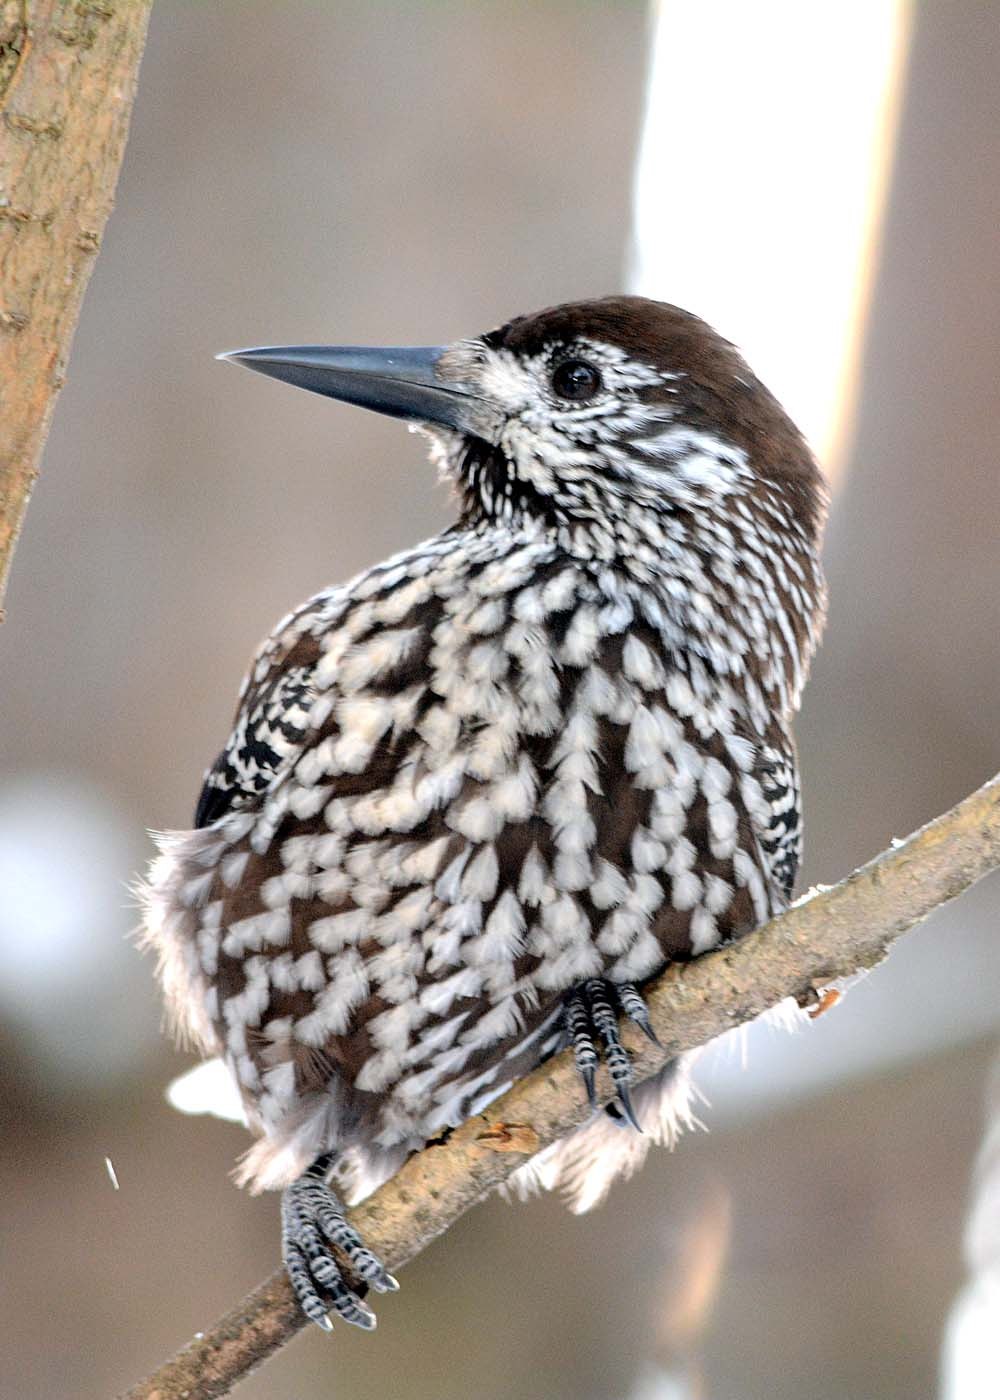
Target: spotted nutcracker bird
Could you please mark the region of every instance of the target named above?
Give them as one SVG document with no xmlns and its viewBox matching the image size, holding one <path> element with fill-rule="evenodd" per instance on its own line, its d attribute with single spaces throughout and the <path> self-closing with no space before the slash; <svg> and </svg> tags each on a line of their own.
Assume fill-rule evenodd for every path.
<svg viewBox="0 0 1000 1400">
<path fill-rule="evenodd" d="M 563 1045 L 571 1045 L 594 1115 L 519 1172 L 520 1185 L 562 1186 L 578 1209 L 598 1200 L 615 1174 L 635 1167 L 651 1140 L 670 1139 L 689 1110 L 685 1061 L 636 1086 L 617 1029 L 622 1015 L 652 1035 L 641 988 L 665 968 L 748 933 L 787 904 L 800 855 L 800 790 L 790 725 L 823 620 L 825 588 L 818 558 L 826 491 L 803 437 L 732 347 L 692 314 L 638 297 L 614 297 L 551 308 L 442 349 L 265 348 L 227 357 L 279 380 L 418 424 L 458 502 L 455 525 L 302 604 L 264 642 L 243 685 L 232 735 L 204 780 L 193 830 L 164 835 L 144 893 L 145 923 L 176 1029 L 229 1064 L 257 1141 L 240 1164 L 239 1182 L 282 1189 L 283 1259 L 305 1314 L 328 1329 L 328 1310 L 365 1327 L 375 1316 L 344 1281 L 330 1243 L 376 1292 L 397 1286 L 346 1221 L 343 1208 L 394 1174 L 410 1152 L 478 1111 Z M 606 1059 L 618 1095 L 607 1108 L 595 1103 L 597 1059 Z"/>
</svg>

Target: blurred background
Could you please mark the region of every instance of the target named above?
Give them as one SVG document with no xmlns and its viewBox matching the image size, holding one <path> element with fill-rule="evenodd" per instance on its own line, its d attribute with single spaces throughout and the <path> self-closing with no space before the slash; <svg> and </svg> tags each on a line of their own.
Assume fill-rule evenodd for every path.
<svg viewBox="0 0 1000 1400">
<path fill-rule="evenodd" d="M 112 1395 L 149 1370 L 277 1264 L 278 1198 L 238 1194 L 226 1176 L 247 1138 L 238 1126 L 170 1110 L 163 1089 L 189 1062 L 161 1039 L 151 968 L 127 939 L 135 918 L 126 886 L 151 855 L 146 829 L 189 825 L 201 773 L 226 736 L 239 680 L 253 645 L 293 603 L 447 523 L 448 497 L 401 426 L 213 364 L 216 350 L 257 342 L 441 343 L 549 303 L 636 286 L 712 317 L 801 413 L 825 453 L 836 490 L 826 552 L 833 608 L 799 725 L 809 846 L 803 884 L 831 881 L 972 790 L 997 768 L 1000 488 L 1000 18 L 977 0 L 811 7 L 830 27 L 808 35 L 775 7 L 784 44 L 725 5 L 695 34 L 665 1 L 658 22 L 641 3 L 156 1 L 118 202 L 92 282 L 6 602 L 0 723 L 0 1394 L 25 1400 Z M 935 916 L 836 1009 L 793 1038 L 754 1031 L 744 1066 L 729 1047 L 707 1055 L 701 1077 L 709 1129 L 657 1155 L 593 1217 L 573 1218 L 555 1200 L 480 1206 L 404 1272 L 402 1293 L 380 1302 L 378 1333 L 305 1334 L 240 1390 L 250 1400 L 337 1396 L 501 1400 L 800 1400 L 908 1400 L 937 1393 L 941 1333 L 962 1277 L 961 1234 L 1000 1014 L 995 880 Z M 844 14 L 868 10 L 886 23 L 837 46 Z M 869 141 L 871 158 L 834 167 L 848 140 Z M 830 236 L 847 200 L 852 222 Z"/>
</svg>

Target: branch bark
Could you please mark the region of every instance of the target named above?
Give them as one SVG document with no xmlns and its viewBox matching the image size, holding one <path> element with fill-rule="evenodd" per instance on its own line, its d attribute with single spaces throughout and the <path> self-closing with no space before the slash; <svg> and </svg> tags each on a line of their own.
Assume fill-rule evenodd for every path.
<svg viewBox="0 0 1000 1400">
<path fill-rule="evenodd" d="M 804 1005 L 817 1000 L 817 989 L 881 961 L 895 939 L 1000 865 L 1000 774 L 975 793 L 832 888 L 815 892 L 745 940 L 670 970 L 644 991 L 662 1048 L 658 1050 L 628 1025 L 622 1031 L 639 1079 L 647 1077 L 680 1052 L 697 1047 L 792 996 Z M 396 1177 L 353 1211 L 352 1220 L 364 1238 L 394 1273 L 536 1152 L 585 1119 L 586 1108 L 570 1053 L 562 1053 L 536 1070 L 485 1111 L 456 1130 L 441 1145 L 431 1145 L 409 1159 Z M 125 1400 L 209 1400 L 225 1394 L 306 1325 L 281 1269 L 153 1375 L 129 1391 Z M 612 1099 L 612 1085 L 603 1070 L 598 1090 L 603 1103 Z"/>
<path fill-rule="evenodd" d="M 2 607 L 12 557 L 37 471 L 57 394 L 64 381 L 66 364 L 83 296 L 111 209 L 128 129 L 151 0 L 0 0 L 0 603 Z"/>
</svg>

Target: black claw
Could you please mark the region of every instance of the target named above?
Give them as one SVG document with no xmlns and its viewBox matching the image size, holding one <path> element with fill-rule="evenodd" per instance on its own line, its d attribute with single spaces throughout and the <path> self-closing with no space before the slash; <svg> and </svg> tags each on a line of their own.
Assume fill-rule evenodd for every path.
<svg viewBox="0 0 1000 1400">
<path fill-rule="evenodd" d="M 641 1017 L 637 1015 L 633 1015 L 628 1018 L 635 1024 L 648 1040 L 658 1048 L 662 1049 L 663 1047 L 654 1030 L 647 1014 Z"/>
<path fill-rule="evenodd" d="M 634 1129 L 639 1133 L 643 1131 L 635 1113 L 628 1084 L 624 1082 L 618 1085 L 618 1102 L 624 1116 Z"/>
<path fill-rule="evenodd" d="M 340 1290 L 333 1296 L 331 1305 L 336 1313 L 345 1321 L 366 1330 L 374 1330 L 377 1322 L 374 1312 L 354 1293 L 341 1284 Z"/>
<path fill-rule="evenodd" d="M 585 1087 L 588 1100 L 591 1110 L 596 1111 L 598 1104 L 596 1093 L 596 1072 L 593 1066 L 589 1066 L 580 1071 Z"/>
</svg>

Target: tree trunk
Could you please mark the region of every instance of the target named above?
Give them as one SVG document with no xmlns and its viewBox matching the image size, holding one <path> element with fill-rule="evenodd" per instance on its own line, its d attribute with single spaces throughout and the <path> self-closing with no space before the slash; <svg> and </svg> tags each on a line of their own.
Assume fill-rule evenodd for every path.
<svg viewBox="0 0 1000 1400">
<path fill-rule="evenodd" d="M 65 368 L 83 295 L 110 211 L 125 144 L 151 0 L 0 0 L 0 601 L 2 605 L 11 561 Z"/>
</svg>

